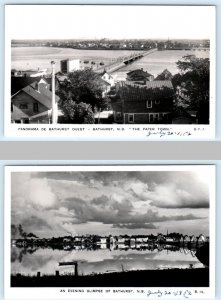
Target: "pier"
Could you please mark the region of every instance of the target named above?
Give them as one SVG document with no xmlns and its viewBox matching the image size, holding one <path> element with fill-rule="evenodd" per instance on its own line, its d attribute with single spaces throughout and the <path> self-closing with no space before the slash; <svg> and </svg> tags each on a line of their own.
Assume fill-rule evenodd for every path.
<svg viewBox="0 0 221 300">
<path fill-rule="evenodd" d="M 105 71 L 109 73 L 112 73 L 124 67 L 124 66 L 129 64 L 141 58 L 157 51 L 159 50 L 156 48 L 155 48 L 148 51 L 138 53 L 134 53 L 128 56 L 118 57 L 114 62 L 110 62 L 110 63 L 103 66 L 99 67 L 95 70 L 93 70 L 97 73 L 102 73 Z"/>
</svg>

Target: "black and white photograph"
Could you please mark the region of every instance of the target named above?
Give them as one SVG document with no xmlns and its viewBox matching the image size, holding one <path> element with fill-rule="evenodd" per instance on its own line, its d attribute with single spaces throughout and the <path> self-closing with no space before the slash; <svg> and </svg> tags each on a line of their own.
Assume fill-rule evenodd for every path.
<svg viewBox="0 0 221 300">
<path fill-rule="evenodd" d="M 137 296 L 141 299 L 154 299 L 166 290 L 170 298 L 206 298 L 214 296 L 215 278 L 215 165 L 159 165 L 157 166 L 87 166 L 63 167 L 41 166 L 6 167 L 5 226 L 5 289 L 10 299 L 26 298 L 26 290 L 29 290 L 27 295 L 30 300 L 30 288 L 37 295 L 45 298 L 73 297 L 73 294 L 62 294 L 56 291 L 66 287 L 82 291 L 74 297 L 84 297 L 88 292 L 87 288 L 106 290 L 113 296 L 113 291 L 126 291 L 130 288 L 133 297 Z M 92 299 L 106 296 L 99 294 L 87 296 Z M 118 298 L 124 297 L 119 293 Z M 51 288 L 47 295 L 47 288 Z"/>
<path fill-rule="evenodd" d="M 41 135 L 90 138 L 96 137 L 125 138 L 192 138 L 213 136 L 215 132 L 215 6 L 171 6 L 125 5 L 6 5 L 6 92 L 5 131 L 9 134 L 18 134 L 22 136 Z M 47 20 L 47 25 L 39 19 Z"/>
</svg>

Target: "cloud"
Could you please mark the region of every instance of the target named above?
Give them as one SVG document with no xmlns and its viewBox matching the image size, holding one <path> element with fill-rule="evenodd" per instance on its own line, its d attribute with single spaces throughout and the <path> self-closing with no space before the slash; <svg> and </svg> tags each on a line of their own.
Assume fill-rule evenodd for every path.
<svg viewBox="0 0 221 300">
<path fill-rule="evenodd" d="M 120 224 L 115 224 L 114 223 L 113 228 L 118 228 L 135 229 L 155 229 L 157 228 L 154 224 L 150 223 L 123 223 L 125 224 L 118 223 Z"/>
<path fill-rule="evenodd" d="M 191 208 L 195 209 L 200 208 L 209 208 L 209 193 L 208 184 L 202 181 L 199 175 L 193 172 L 180 172 L 151 172 L 154 174 L 147 174 L 147 175 L 143 172 L 137 176 L 139 177 L 140 183 L 135 185 L 131 184 L 129 185 L 128 190 L 134 198 L 138 201 L 144 201 L 149 203 L 150 205 L 161 208 Z M 143 183 L 143 188 L 141 183 L 141 182 Z"/>
<path fill-rule="evenodd" d="M 137 171 L 116 171 L 104 172 L 98 171 L 100 172 L 43 172 L 31 174 L 34 177 L 50 179 L 59 182 L 63 180 L 71 183 L 75 182 L 81 185 L 81 190 L 84 186 L 87 192 L 91 188 L 91 192 L 104 190 L 107 192 L 105 193 L 116 190 L 119 195 L 122 194 L 127 195 L 128 199 L 133 199 L 136 201 L 145 201 L 151 203 L 152 206 L 166 208 L 209 208 L 209 191 L 207 182 L 203 179 L 202 172 L 200 173 L 188 171 L 145 171 L 141 172 Z M 83 194 L 82 190 L 79 191 Z"/>
<path fill-rule="evenodd" d="M 115 227 L 123 228 L 123 226 L 131 229 L 140 228 L 147 228 L 152 229 L 157 227 L 151 223 L 157 223 L 167 221 L 186 220 L 190 220 L 199 219 L 201 218 L 192 214 L 182 215 L 176 215 L 170 216 L 160 215 L 158 212 L 151 209 L 134 213 L 132 204 L 129 200 L 125 199 L 119 202 L 113 199 L 109 199 L 105 196 L 93 200 L 89 203 L 81 199 L 75 198 L 71 198 L 65 199 L 65 204 L 72 213 L 73 211 L 73 219 L 71 223 L 75 224 L 91 222 L 99 222 L 105 224 L 111 224 Z"/>
<path fill-rule="evenodd" d="M 200 208 L 209 208 L 209 198 L 207 188 L 203 187 L 199 187 L 191 183 L 187 186 L 174 182 L 160 185 L 156 187 L 154 191 L 149 193 L 148 198 L 150 201 L 150 205 L 157 207 L 166 208 L 191 208 L 195 209 Z"/>
<path fill-rule="evenodd" d="M 12 201 L 13 205 L 19 205 L 23 206 L 28 205 L 33 205 L 40 208 L 46 208 L 53 207 L 57 199 L 55 194 L 52 190 L 47 178 L 39 179 L 41 178 L 32 178 L 29 172 L 16 172 L 12 174 Z"/>
<path fill-rule="evenodd" d="M 24 218 L 22 222 L 22 226 L 26 229 L 26 228 L 30 231 L 36 230 L 36 227 L 39 230 L 51 230 L 52 228 L 48 223 L 47 221 L 42 218 L 36 217 L 38 216 L 31 215 L 27 217 L 29 218 Z"/>
<path fill-rule="evenodd" d="M 102 228 L 113 228 L 133 230 L 140 229 L 155 229 L 163 226 L 164 222 L 176 224 L 181 221 L 180 226 L 184 226 L 182 221 L 197 220 L 208 217 L 208 213 L 209 201 L 209 190 L 207 182 L 204 175 L 194 172 L 173 171 L 115 172 L 102 172 L 18 172 L 12 173 L 12 223 L 32 226 L 32 231 L 41 230 L 41 221 L 43 227 L 47 230 L 58 234 L 59 231 L 66 232 L 67 230 L 72 232 L 76 231 L 80 228 L 81 232 L 87 231 L 89 224 L 107 224 Z M 27 220 L 32 220 L 33 216 L 40 219 L 33 221 L 33 225 Z M 194 207 L 194 214 L 191 212 Z M 199 208 L 205 208 L 201 211 Z"/>
</svg>

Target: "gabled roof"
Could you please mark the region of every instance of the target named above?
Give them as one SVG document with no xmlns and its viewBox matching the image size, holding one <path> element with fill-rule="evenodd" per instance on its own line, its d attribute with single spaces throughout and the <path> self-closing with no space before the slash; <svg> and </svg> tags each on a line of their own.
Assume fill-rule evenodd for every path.
<svg viewBox="0 0 221 300">
<path fill-rule="evenodd" d="M 109 86 L 111 85 L 109 82 L 102 78 L 100 78 L 100 83 L 104 85 Z"/>
<path fill-rule="evenodd" d="M 39 83 L 36 81 L 29 85 L 25 87 L 12 96 L 12 99 L 16 94 L 17 96 L 20 92 L 24 92 L 45 106 L 49 109 L 51 109 L 52 105 L 52 93 L 44 84 L 42 78 Z M 56 102 L 60 99 L 59 98 L 56 94 L 55 96 L 55 100 Z"/>
<path fill-rule="evenodd" d="M 147 72 L 142 69 L 134 69 L 136 70 L 129 71 L 127 74 L 127 75 L 132 76 L 143 76 L 148 77 L 153 76 L 153 75 Z"/>
<path fill-rule="evenodd" d="M 51 77 L 41 77 L 43 76 L 35 77 L 16 77 L 12 76 L 11 79 L 11 95 L 13 95 L 25 87 L 33 83 L 33 82 L 41 80 L 43 78 L 49 84 L 51 84 Z"/>
</svg>

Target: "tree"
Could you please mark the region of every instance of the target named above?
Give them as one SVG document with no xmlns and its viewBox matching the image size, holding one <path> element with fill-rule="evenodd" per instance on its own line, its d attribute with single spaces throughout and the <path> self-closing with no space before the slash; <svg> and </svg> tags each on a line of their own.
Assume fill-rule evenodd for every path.
<svg viewBox="0 0 221 300">
<path fill-rule="evenodd" d="M 74 101 L 70 99 L 71 100 L 64 101 L 62 108 L 64 115 L 62 119 L 61 117 L 61 121 L 62 123 L 75 124 L 93 124 L 94 122 L 94 116 L 91 105 L 83 102 L 77 103 Z"/>
<path fill-rule="evenodd" d="M 68 74 L 68 78 L 60 88 L 58 92 L 60 99 L 59 104 L 59 108 L 64 112 L 64 118 L 61 118 L 61 122 L 78 124 L 85 123 L 83 124 L 90 123 L 88 124 L 94 123 L 93 112 L 106 109 L 109 105 L 109 99 L 103 97 L 103 93 L 105 89 L 105 83 L 98 74 L 92 70 L 92 69 L 88 68 L 83 70 L 78 70 L 74 72 Z"/>
<path fill-rule="evenodd" d="M 165 69 L 164 70 L 162 73 L 158 74 L 156 78 L 154 79 L 155 81 L 158 80 L 162 81 L 165 80 L 171 80 L 172 76 L 172 74 L 169 70 Z"/>
<path fill-rule="evenodd" d="M 210 62 L 208 58 L 198 58 L 194 55 L 187 55 L 189 56 L 184 56 L 182 61 L 177 61 L 177 66 L 180 71 L 180 74 L 176 74 L 173 79 L 173 83 L 175 87 L 179 87 L 182 92 L 186 97 L 185 101 L 188 106 L 189 110 L 197 110 L 198 120 L 199 124 L 209 124 L 209 81 L 210 77 L 209 74 Z"/>
</svg>

